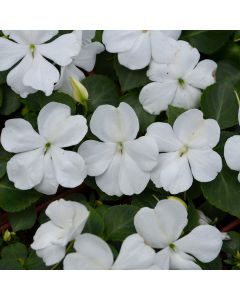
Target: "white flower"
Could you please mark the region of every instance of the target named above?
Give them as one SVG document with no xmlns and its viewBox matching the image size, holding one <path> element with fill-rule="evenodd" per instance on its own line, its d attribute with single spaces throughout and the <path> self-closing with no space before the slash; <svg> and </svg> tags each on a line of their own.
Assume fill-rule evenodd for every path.
<svg viewBox="0 0 240 300">
<path fill-rule="evenodd" d="M 188 234 L 180 239 L 183 230 L 187 224 L 187 211 L 185 207 L 177 201 L 161 200 L 154 209 L 147 208 L 147 207 L 140 209 L 134 218 L 134 224 L 138 234 L 143 238 L 146 244 L 156 249 L 163 249 L 156 254 L 154 263 L 151 269 L 201 269 L 195 262 L 194 256 L 201 262 L 208 263 L 217 257 L 222 247 L 222 239 L 220 231 L 213 226 L 207 225 L 201 225 L 195 228 Z"/>
<path fill-rule="evenodd" d="M 56 67 L 46 59 L 49 59 L 58 65 L 65 66 L 71 63 L 73 57 L 77 55 L 80 49 L 80 46 L 75 35 L 71 33 L 62 35 L 51 42 L 43 44 L 53 38 L 58 32 L 54 30 L 50 31 L 38 30 L 10 30 L 2 32 L 9 36 L 11 40 L 0 37 L 0 71 L 7 70 L 20 61 L 21 62 L 9 72 L 7 76 L 7 83 L 13 90 L 24 98 L 29 94 L 37 91 L 38 90 L 43 91 L 48 97 L 52 92 L 55 84 L 59 79 L 59 73 Z"/>
<path fill-rule="evenodd" d="M 114 261 L 113 255 L 111 250 L 107 243 L 99 237 L 92 234 L 85 233 L 85 234 L 80 235 L 76 238 L 74 246 L 76 253 L 71 253 L 66 256 L 64 260 L 64 269 L 67 270 L 97 270 L 97 269 L 101 270 L 116 269 L 114 270 L 127 269 L 146 269 L 150 267 L 154 262 L 155 255 L 155 251 L 149 246 L 145 244 L 143 239 L 138 234 L 134 234 L 129 236 L 124 240 L 122 245 L 118 256 L 115 262 Z"/>
<path fill-rule="evenodd" d="M 224 147 L 224 157 L 229 168 L 231 169 L 239 172 L 238 175 L 238 181 L 240 182 L 240 139 L 240 135 L 235 135 L 231 137 L 227 139 L 227 140 Z M 238 120 L 240 126 L 240 109 L 239 107 L 238 114 Z M 238 96 L 236 93 L 237 99 L 239 102 Z"/>
<path fill-rule="evenodd" d="M 141 69 L 149 65 L 152 58 L 160 63 L 168 63 L 171 61 L 174 54 L 175 46 L 175 42 L 179 37 L 182 31 L 174 30 L 106 30 L 103 33 L 103 43 L 105 44 L 107 51 L 114 53 L 118 53 L 118 57 L 119 63 L 132 70 Z"/>
<path fill-rule="evenodd" d="M 119 196 L 123 194 L 127 195 L 138 194 L 142 192 L 150 180 L 150 172 L 155 166 L 157 162 L 158 150 L 155 141 L 150 137 L 142 137 L 135 139 L 139 130 L 139 124 L 137 116 L 134 110 L 127 103 L 121 102 L 118 108 L 110 105 L 102 105 L 97 108 L 93 114 L 90 123 L 90 128 L 93 134 L 98 137 L 101 141 L 89 140 L 83 143 L 79 148 L 79 153 L 84 159 L 87 166 L 88 175 L 92 176 L 96 176 L 96 183 L 100 189 L 109 195 L 115 195 Z"/>
<path fill-rule="evenodd" d="M 88 72 L 92 71 L 94 67 L 96 60 L 96 55 L 104 51 L 104 46 L 99 42 L 94 42 L 90 41 L 95 37 L 95 30 L 85 30 L 81 31 L 79 30 L 73 32 L 77 39 L 81 48 L 81 49 L 78 55 L 74 57 L 72 63 L 68 65 L 61 68 L 61 75 L 59 80 L 55 87 L 55 89 L 70 95 L 71 97 L 73 94 L 71 83 L 71 78 L 76 79 L 74 80 L 80 81 L 85 77 L 84 73 L 78 68 L 80 68 Z"/>
<path fill-rule="evenodd" d="M 85 206 L 77 202 L 69 201 L 65 201 L 64 199 L 60 199 L 51 203 L 46 210 L 46 214 L 51 220 L 41 225 L 38 229 L 33 238 L 33 242 L 31 245 L 32 249 L 36 250 L 37 255 L 42 258 L 47 266 L 55 264 L 61 261 L 65 255 L 66 247 L 68 243 L 76 238 L 82 231 L 89 216 L 89 212 Z"/>
<path fill-rule="evenodd" d="M 196 109 L 192 109 L 181 114 L 175 121 L 172 128 L 169 124 L 160 122 L 154 123 L 149 126 L 147 130 L 147 136 L 153 137 L 158 144 L 160 155 L 159 153 L 158 164 L 152 172 L 151 178 L 157 187 L 161 187 L 173 194 L 177 194 L 190 188 L 193 181 L 193 176 L 197 181 L 204 182 L 213 181 L 222 168 L 222 160 L 218 153 L 212 150 L 218 143 L 220 136 L 220 128 L 218 124 L 215 120 L 211 119 L 204 120 L 202 111 Z"/>
<path fill-rule="evenodd" d="M 52 102 L 43 107 L 37 118 L 39 134 L 33 129 L 30 123 L 23 119 L 13 119 L 7 120 L 1 134 L 1 142 L 4 149 L 10 152 L 17 153 L 7 162 L 7 173 L 10 180 L 14 183 L 16 188 L 24 190 L 33 188 L 45 194 L 55 194 L 59 184 L 65 187 L 75 187 L 82 183 L 86 175 L 86 167 L 83 159 L 79 154 L 71 151 L 66 151 L 61 148 L 78 144 L 87 133 L 86 119 L 81 115 L 71 116 L 70 108 L 66 105 Z"/>
<path fill-rule="evenodd" d="M 214 76 L 217 66 L 217 65 L 214 61 L 206 59 L 199 62 L 200 55 L 197 49 L 192 47 L 189 43 L 182 41 L 176 41 L 176 50 L 175 55 L 170 63 L 161 64 L 156 61 L 152 61 L 147 74 L 150 80 L 155 81 L 144 86 L 140 93 L 139 98 L 140 102 L 145 110 L 150 113 L 156 115 L 161 113 L 159 112 L 166 110 L 170 104 L 174 106 L 188 109 L 198 107 L 201 96 L 201 91 L 216 81 Z"/>
</svg>

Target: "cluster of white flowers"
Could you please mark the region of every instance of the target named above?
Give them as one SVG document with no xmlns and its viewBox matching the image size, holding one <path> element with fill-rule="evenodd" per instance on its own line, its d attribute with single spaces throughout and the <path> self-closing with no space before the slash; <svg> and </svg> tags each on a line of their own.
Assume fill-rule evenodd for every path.
<svg viewBox="0 0 240 300">
<path fill-rule="evenodd" d="M 64 34 L 49 42 L 48 41 L 53 39 L 59 32 L 55 30 L 50 31 L 38 30 L 31 30 L 27 31 L 19 30 L 3 30 L 5 36 L 0 38 L 0 71 L 8 70 L 20 61 L 7 75 L 7 83 L 13 90 L 24 98 L 31 94 L 39 90 L 44 92 L 48 96 L 53 92 L 54 88 L 72 95 L 72 90 L 70 80 L 73 78 L 79 80 L 84 78 L 84 73 L 78 67 L 90 72 L 95 65 L 96 55 L 104 50 L 103 44 L 96 42 L 90 42 L 95 35 L 95 31 L 75 31 L 68 34 Z M 61 66 L 61 76 L 58 70 L 55 65 Z"/>
<path fill-rule="evenodd" d="M 192 184 L 194 178 L 201 182 L 208 182 L 213 180 L 221 170 L 222 166 L 221 157 L 211 149 L 217 145 L 220 135 L 220 128 L 216 121 L 211 119 L 204 120 L 201 110 L 193 109 L 182 113 L 176 120 L 172 129 L 169 124 L 159 122 L 151 124 L 147 129 L 146 136 L 136 138 L 139 128 L 138 118 L 134 110 L 127 103 L 121 102 L 118 108 L 110 105 L 100 105 L 93 114 L 90 123 L 90 130 L 102 141 L 89 140 L 80 145 L 78 153 L 64 150 L 61 148 L 76 145 L 83 139 L 87 132 L 86 118 L 79 115 L 71 116 L 69 107 L 63 104 L 51 102 L 40 111 L 38 118 L 38 124 L 39 134 L 35 132 L 30 123 L 22 119 L 13 119 L 7 120 L 1 134 L 1 143 L 7 151 L 17 153 L 7 162 L 7 171 L 9 179 L 14 182 L 16 188 L 25 190 L 33 188 L 45 194 L 55 194 L 59 184 L 65 187 L 75 187 L 81 184 L 87 175 L 95 176 L 98 187 L 107 194 L 116 196 L 138 194 L 144 191 L 151 177 L 156 187 L 162 187 L 173 195 L 188 190 Z"/>
<path fill-rule="evenodd" d="M 89 233 L 82 233 L 89 214 L 85 206 L 76 202 L 61 199 L 50 204 L 46 211 L 46 213 L 50 220 L 40 226 L 35 235 L 32 247 L 48 266 L 58 263 L 64 258 L 63 264 L 65 270 L 108 269 L 158 269 L 162 270 L 169 269 L 201 269 L 194 259 L 195 256 L 199 261 L 206 263 L 211 261 L 216 258 L 220 251 L 222 246 L 222 236 L 218 229 L 210 225 L 201 225 L 192 230 L 188 235 L 180 238 L 184 229 L 188 222 L 187 217 L 187 210 L 183 204 L 175 200 L 160 200 L 154 210 L 146 207 L 139 210 L 134 218 L 134 224 L 137 233 L 129 236 L 123 241 L 119 254 L 115 261 L 110 247 L 104 240 L 97 236 Z M 75 239 L 74 246 L 75 251 L 66 255 L 66 245 Z"/>
<path fill-rule="evenodd" d="M 157 188 L 162 188 L 173 195 L 189 190 L 194 179 L 200 182 L 208 182 L 214 180 L 222 168 L 222 158 L 212 149 L 218 144 L 220 137 L 220 128 L 216 120 L 204 118 L 202 112 L 197 109 L 202 91 L 215 82 L 216 62 L 207 59 L 200 61 L 200 52 L 185 41 L 178 40 L 181 31 L 136 30 L 128 31 L 103 31 L 103 42 L 107 51 L 118 54 L 119 63 L 132 70 L 136 70 L 148 67 L 147 75 L 152 82 L 143 87 L 139 96 L 139 101 L 148 113 L 156 115 L 167 109 L 169 104 L 188 110 L 178 116 L 172 126 L 163 122 L 152 123 L 147 129 L 145 136 L 138 136 L 139 128 L 139 120 L 134 110 L 129 104 L 122 102 L 116 107 L 109 105 L 100 105 L 92 114 L 89 127 L 91 131 L 99 140 L 88 140 L 79 145 L 78 153 L 63 148 L 78 145 L 84 138 L 88 131 L 87 120 L 81 115 L 72 116 L 70 108 L 64 104 L 51 102 L 41 109 L 37 118 L 38 134 L 29 122 L 20 118 L 7 120 L 1 134 L 1 143 L 4 149 L 15 154 L 7 163 L 7 175 L 17 189 L 26 190 L 33 188 L 42 193 L 50 195 L 56 193 L 59 185 L 71 188 L 78 186 L 83 182 L 87 175 L 95 177 L 96 184 L 102 191 L 111 196 L 141 194 L 151 179 Z M 65 269 L 200 269 L 194 258 L 204 263 L 209 262 L 216 258 L 222 246 L 222 235 L 216 228 L 205 223 L 197 227 L 186 236 L 181 237 L 183 230 L 187 224 L 187 209 L 177 201 L 161 200 L 154 209 L 141 208 L 135 216 L 134 223 L 137 233 L 129 236 L 124 240 L 118 256 L 115 262 L 111 248 L 104 240 L 90 233 L 82 233 L 89 214 L 88 210 L 81 204 L 61 199 L 50 204 L 46 211 L 50 221 L 40 226 L 35 236 L 32 247 L 48 266 L 58 263 L 65 257 L 63 264 Z M 7 76 L 7 84 L 23 98 L 40 90 L 48 97 L 55 89 L 74 96 L 74 83 L 78 83 L 85 77 L 83 70 L 89 72 L 94 68 L 97 54 L 105 50 L 101 42 L 92 42 L 96 31 L 75 31 L 65 34 L 54 31 L 6 31 L 0 39 L 0 71 L 11 69 Z M 229 167 L 240 172 L 240 136 L 233 136 L 227 140 L 224 150 L 225 159 Z M 76 252 L 67 254 L 66 248 L 73 240 Z"/>
<path fill-rule="evenodd" d="M 152 82 L 143 87 L 139 96 L 140 102 L 148 113 L 156 115 L 167 109 L 169 104 L 188 109 L 198 107 L 201 96 L 201 91 L 215 82 L 215 73 L 217 65 L 213 60 L 206 59 L 199 62 L 200 54 L 198 50 L 185 41 L 178 40 L 181 31 L 142 30 L 120 31 L 111 30 L 103 32 L 103 41 L 108 52 L 118 53 L 118 61 L 126 67 L 133 70 L 144 68 L 150 65 L 147 75 Z"/>
</svg>

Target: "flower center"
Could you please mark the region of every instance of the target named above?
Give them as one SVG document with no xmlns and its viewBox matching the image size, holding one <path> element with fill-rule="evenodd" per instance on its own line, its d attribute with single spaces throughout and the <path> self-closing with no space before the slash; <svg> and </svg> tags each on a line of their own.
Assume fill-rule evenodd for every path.
<svg viewBox="0 0 240 300">
<path fill-rule="evenodd" d="M 184 146 L 179 150 L 179 153 L 180 157 L 187 153 L 188 151 L 188 147 Z"/>
<path fill-rule="evenodd" d="M 180 86 L 180 87 L 184 88 L 185 84 L 185 82 L 181 77 L 180 79 L 179 77 L 178 82 Z"/>
<path fill-rule="evenodd" d="M 36 46 L 34 44 L 30 44 L 29 47 L 30 51 L 32 55 L 32 57 L 34 57 L 35 49 L 36 51 Z"/>
<path fill-rule="evenodd" d="M 176 251 L 176 245 L 172 243 L 168 246 L 174 251 Z"/>
<path fill-rule="evenodd" d="M 51 146 L 51 144 L 49 142 L 45 144 L 44 151 L 44 153 L 45 155 Z"/>
<path fill-rule="evenodd" d="M 142 33 L 146 33 L 150 30 L 142 30 Z"/>
<path fill-rule="evenodd" d="M 123 151 L 123 143 L 122 142 L 118 142 L 117 145 L 117 152 L 121 153 L 122 155 Z"/>
</svg>

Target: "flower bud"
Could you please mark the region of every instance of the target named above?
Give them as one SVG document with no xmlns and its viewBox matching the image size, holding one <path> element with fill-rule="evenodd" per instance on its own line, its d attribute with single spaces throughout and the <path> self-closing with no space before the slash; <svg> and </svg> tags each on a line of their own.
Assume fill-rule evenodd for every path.
<svg viewBox="0 0 240 300">
<path fill-rule="evenodd" d="M 180 203 L 186 208 L 187 208 L 187 206 L 185 202 L 181 199 L 177 197 L 173 196 L 168 196 L 167 199 L 172 200 L 178 201 Z"/>
<path fill-rule="evenodd" d="M 11 240 L 12 236 L 15 236 L 16 235 L 15 232 L 11 232 L 7 229 L 4 233 L 3 235 L 3 239 L 5 242 L 9 242 Z"/>
<path fill-rule="evenodd" d="M 73 92 L 73 98 L 78 102 L 84 106 L 87 106 L 88 94 L 88 92 L 86 88 L 78 81 L 75 78 L 71 77 L 70 80 Z"/>
</svg>

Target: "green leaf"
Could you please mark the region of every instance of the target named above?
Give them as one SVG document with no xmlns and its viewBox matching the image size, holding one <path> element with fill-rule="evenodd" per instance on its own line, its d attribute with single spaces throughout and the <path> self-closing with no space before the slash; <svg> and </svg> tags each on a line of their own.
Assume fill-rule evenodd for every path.
<svg viewBox="0 0 240 300">
<path fill-rule="evenodd" d="M 30 251 L 29 255 L 25 260 L 24 265 L 24 269 L 31 270 L 45 270 L 49 268 L 44 264 L 43 260 L 36 255 L 35 251 L 31 250 Z"/>
<path fill-rule="evenodd" d="M 164 196 L 151 190 L 146 190 L 141 193 L 142 194 L 134 195 L 132 197 L 132 205 L 139 208 L 146 207 L 154 208 L 158 202 L 157 197 L 159 200 L 164 199 Z"/>
<path fill-rule="evenodd" d="M 32 206 L 20 212 L 14 213 L 9 214 L 9 218 L 11 226 L 14 232 L 16 232 L 20 230 L 24 230 L 29 229 L 33 227 L 36 221 L 37 216 L 36 211 L 34 206 Z"/>
<path fill-rule="evenodd" d="M 97 235 L 101 237 L 103 237 L 104 229 L 104 222 L 103 218 L 100 214 L 95 211 L 97 210 L 91 210 L 89 217 L 86 224 L 84 228 L 84 232 L 93 234 Z"/>
<path fill-rule="evenodd" d="M 184 232 L 189 232 L 199 225 L 199 213 L 197 209 L 195 207 L 192 201 L 190 200 L 189 199 L 187 208 L 188 212 L 188 223 L 186 227 L 184 228 Z"/>
<path fill-rule="evenodd" d="M 3 149 L 1 145 L 0 146 L 0 180 L 6 173 L 6 169 L 7 161 L 10 159 L 11 155 L 11 154 L 7 152 Z"/>
<path fill-rule="evenodd" d="M 81 82 L 86 88 L 89 94 L 89 109 L 92 113 L 99 105 L 106 104 L 110 104 L 116 106 L 119 104 L 117 88 L 115 84 L 112 80 L 105 76 L 101 75 L 94 75 L 86 78 L 81 81 Z"/>
<path fill-rule="evenodd" d="M 6 78 L 9 71 L 10 70 L 5 70 L 7 71 L 1 71 L 0 74 L 0 84 L 2 84 L 6 82 Z"/>
<path fill-rule="evenodd" d="M 13 260 L 10 258 L 6 259 L 0 259 L 0 270 L 22 270 L 22 267 L 20 261 L 14 260 Z"/>
<path fill-rule="evenodd" d="M 121 101 L 128 103 L 135 111 L 138 117 L 140 125 L 140 130 L 141 132 L 145 132 L 147 127 L 156 120 L 156 116 L 150 114 L 145 111 L 139 101 L 139 92 L 135 90 L 128 93 L 122 97 L 121 96 Z"/>
<path fill-rule="evenodd" d="M 21 243 L 17 242 L 18 243 L 11 244 L 7 246 L 2 249 L 1 254 L 2 259 L 8 259 L 17 260 L 22 259 L 24 260 L 27 256 L 27 249 L 25 245 Z"/>
<path fill-rule="evenodd" d="M 207 88 L 203 93 L 201 101 L 201 105 L 205 118 L 212 118 L 218 121 L 218 123 L 222 129 L 232 127 L 238 123 L 238 104 L 236 96 L 234 92 L 233 85 L 229 82 L 220 82 Z"/>
<path fill-rule="evenodd" d="M 181 115 L 184 111 L 185 113 L 186 109 L 181 108 L 170 105 L 169 104 L 167 111 L 168 122 L 170 125 L 174 125 L 173 124 L 179 115 Z"/>
<path fill-rule="evenodd" d="M 212 205 L 218 208 L 223 211 L 227 212 L 233 216 L 240 217 L 240 197 L 239 199 L 240 191 L 240 184 L 237 178 L 237 172 L 231 170 L 226 166 L 224 166 L 223 169 L 213 181 L 201 184 L 202 190 L 205 197 Z"/>
<path fill-rule="evenodd" d="M 8 86 L 4 85 L 2 87 L 2 104 L 0 108 L 0 115 L 9 115 L 14 112 L 18 109 L 20 108 L 21 104 L 20 100 L 20 96 L 13 92 Z"/>
<path fill-rule="evenodd" d="M 211 54 L 215 52 L 223 46 L 229 39 L 232 34 L 232 31 L 228 30 L 194 30 L 192 31 L 187 31 L 183 32 L 182 37 L 184 39 L 190 42 L 192 46 L 196 47 L 199 51 L 205 54 Z"/>
<path fill-rule="evenodd" d="M 234 254 L 235 254 L 236 251 L 240 251 L 240 233 L 232 231 L 227 233 L 229 235 L 230 239 L 231 240 L 226 240 L 223 242 L 223 246 L 222 250 L 227 253 Z"/>
<path fill-rule="evenodd" d="M 3 94 L 1 86 L 0 87 L 0 109 L 3 103 Z"/>
<path fill-rule="evenodd" d="M 222 261 L 220 256 L 219 256 L 212 261 L 208 263 L 203 263 L 199 262 L 199 264 L 202 268 L 204 270 L 222 270 L 223 266 L 222 265 Z"/>
<path fill-rule="evenodd" d="M 120 83 L 121 89 L 123 92 L 136 88 L 141 87 L 145 85 L 150 82 L 147 76 L 146 77 L 147 68 L 146 68 L 139 70 L 131 70 L 119 64 L 117 57 L 114 61 L 114 67 Z"/>
<path fill-rule="evenodd" d="M 33 190 L 20 190 L 15 188 L 12 183 L 8 181 L 9 180 L 5 177 L 0 180 L 0 207 L 4 210 L 8 212 L 18 212 L 23 210 L 30 206 L 37 201 L 38 201 L 41 195 L 37 192 Z"/>
<path fill-rule="evenodd" d="M 219 64 L 218 65 L 216 73 L 216 78 L 217 82 L 220 81 L 229 81 L 233 84 L 239 83 L 240 81 L 240 69 L 236 67 L 233 63 L 226 61 L 221 61 L 217 63 Z"/>
<path fill-rule="evenodd" d="M 116 206 L 113 206 L 107 210 L 109 211 L 104 215 L 105 233 L 105 240 L 119 241 L 123 241 L 126 237 L 135 232 L 134 224 L 133 223 L 133 219 L 138 209 L 136 207 L 128 205 L 120 205 Z"/>
<path fill-rule="evenodd" d="M 73 98 L 66 94 L 61 92 L 56 92 L 55 90 L 50 96 L 46 96 L 43 92 L 39 92 L 32 94 L 28 96 L 27 101 L 25 100 L 22 101 L 25 102 L 27 107 L 30 111 L 38 113 L 44 106 L 51 102 L 55 102 L 64 104 L 68 105 L 71 109 L 71 113 L 75 115 L 76 109 L 76 102 Z"/>
<path fill-rule="evenodd" d="M 213 149 L 216 151 L 222 156 L 224 155 L 224 147 L 227 140 L 229 138 L 236 134 L 237 133 L 225 131 L 221 131 L 220 135 L 220 139 L 218 145 Z"/>
</svg>

